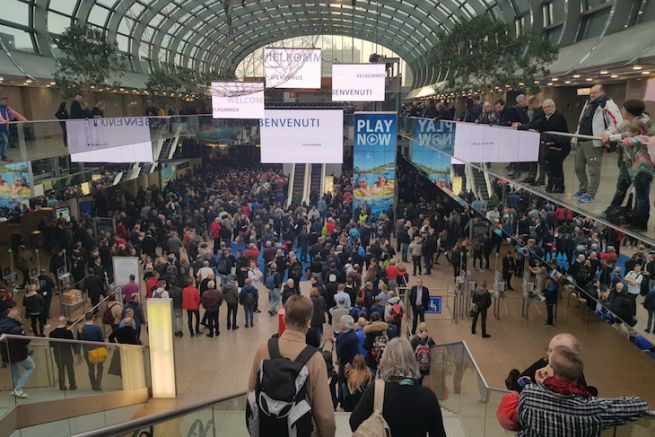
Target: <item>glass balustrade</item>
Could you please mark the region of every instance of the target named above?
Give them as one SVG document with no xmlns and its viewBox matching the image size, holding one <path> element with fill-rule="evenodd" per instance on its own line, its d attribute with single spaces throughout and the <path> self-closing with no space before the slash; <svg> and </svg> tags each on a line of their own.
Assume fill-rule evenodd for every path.
<svg viewBox="0 0 655 437">
<path fill-rule="evenodd" d="M 630 219 L 633 223 L 625 228 L 627 233 L 650 243 L 655 243 L 655 222 L 652 218 L 655 214 L 651 214 L 648 224 L 639 222 L 644 215 L 642 211 L 636 213 L 635 218 L 625 213 L 632 208 L 618 208 L 626 205 L 629 199 L 632 206 L 636 200 L 636 192 L 629 196 L 635 188 L 628 173 L 624 171 L 622 180 L 625 184 L 622 190 L 617 190 L 620 175 L 619 162 L 625 159 L 625 155 L 620 154 L 622 148 L 620 143 L 602 144 L 600 137 L 589 137 L 549 131 L 540 135 L 540 150 L 530 158 L 523 148 L 509 147 L 501 154 L 504 158 L 503 162 L 493 162 L 499 160 L 489 157 L 484 161 L 484 146 L 480 147 L 480 160 L 463 158 L 463 160 L 479 169 L 486 170 L 496 178 L 508 180 L 554 201 L 568 205 L 576 211 L 606 223 L 617 225 L 627 225 Z M 399 124 L 403 135 L 424 146 L 452 156 L 452 142 L 440 142 L 423 127 L 431 120 L 416 118 L 404 118 Z M 563 182 L 557 184 L 562 190 L 551 190 L 549 181 L 546 157 L 550 157 L 551 161 L 562 161 Z M 594 194 L 594 201 L 586 202 L 576 196 L 586 178 L 587 192 Z M 449 132 L 456 130 L 460 122 L 444 121 L 434 124 L 439 129 Z M 597 188 L 592 177 L 596 167 L 600 167 Z M 505 134 L 501 132 L 512 128 L 494 126 L 501 133 L 496 134 L 500 139 Z M 648 202 L 652 200 L 651 189 L 646 189 Z M 567 154 L 567 143 L 575 147 Z M 569 126 L 569 130 L 574 130 L 575 126 Z M 586 173 L 581 172 L 584 166 Z"/>
<path fill-rule="evenodd" d="M 0 417 L 18 405 L 68 399 L 107 393 L 143 389 L 150 386 L 150 375 L 149 354 L 147 346 L 91 342 L 72 340 L 60 340 L 38 337 L 3 335 L 0 339 L 0 348 L 7 352 L 15 344 L 28 341 L 29 361 L 11 362 L 12 354 L 8 354 L 10 362 L 0 369 Z M 32 367 L 32 373 L 22 390 L 29 396 L 25 398 L 14 396 L 13 393 L 27 367 Z M 104 359 L 96 364 L 92 364 L 89 352 L 99 347 L 106 352 Z"/>
</svg>

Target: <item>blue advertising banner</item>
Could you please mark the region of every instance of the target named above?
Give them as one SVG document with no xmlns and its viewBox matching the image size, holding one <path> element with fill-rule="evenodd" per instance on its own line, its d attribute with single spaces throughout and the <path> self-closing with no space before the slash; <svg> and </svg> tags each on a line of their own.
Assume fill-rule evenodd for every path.
<svg viewBox="0 0 655 437">
<path fill-rule="evenodd" d="M 353 207 L 369 205 L 372 212 L 377 218 L 382 211 L 387 211 L 393 206 L 395 190 L 395 175 L 397 140 L 397 116 L 395 112 L 385 112 L 365 113 L 354 113 L 354 150 L 353 154 L 354 166 L 353 181 L 354 193 Z"/>
<path fill-rule="evenodd" d="M 456 124 L 439 121 L 424 119 L 416 119 L 414 123 L 414 130 L 411 142 L 411 159 L 416 166 L 427 173 L 429 178 L 436 184 L 444 188 L 451 189 L 450 171 L 451 165 L 451 157 L 453 154 L 455 143 Z M 439 154 L 436 150 L 443 152 Z"/>
</svg>

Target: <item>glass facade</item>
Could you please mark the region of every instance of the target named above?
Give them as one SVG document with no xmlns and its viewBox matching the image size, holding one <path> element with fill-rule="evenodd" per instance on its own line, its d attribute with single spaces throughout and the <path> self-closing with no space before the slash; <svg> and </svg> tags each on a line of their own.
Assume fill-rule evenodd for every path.
<svg viewBox="0 0 655 437">
<path fill-rule="evenodd" d="M 377 1 L 318 0 L 314 2 L 301 2 L 293 0 L 260 0 L 256 2 L 233 0 L 3 0 L 3 14 L 0 18 L 0 49 L 25 52 L 48 57 L 56 56 L 56 49 L 48 37 L 61 33 L 72 22 L 87 23 L 103 31 L 108 38 L 115 41 L 134 71 L 147 74 L 154 69 L 182 67 L 205 73 L 242 76 L 250 67 L 255 73 L 260 66 L 252 59 L 263 46 L 306 35 L 331 35 L 332 42 L 321 36 L 321 47 L 338 53 L 340 62 L 350 62 L 358 56 L 366 62 L 367 55 L 374 52 L 396 54 L 406 62 L 402 70 L 412 69 L 416 87 L 427 84 L 434 80 L 430 72 L 436 69 L 425 57 L 440 31 L 447 31 L 460 19 L 486 14 L 515 23 L 517 32 L 527 32 L 536 27 L 544 30 L 561 47 L 581 40 L 613 33 L 655 18 L 654 0 L 507 0 L 427 0 L 412 2 L 399 0 Z M 378 46 L 375 51 L 371 49 L 371 44 Z"/>
</svg>

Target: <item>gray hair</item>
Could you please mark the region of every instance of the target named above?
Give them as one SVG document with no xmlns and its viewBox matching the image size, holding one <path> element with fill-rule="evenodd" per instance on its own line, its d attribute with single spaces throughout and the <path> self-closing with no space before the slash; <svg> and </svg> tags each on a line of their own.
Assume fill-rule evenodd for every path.
<svg viewBox="0 0 655 437">
<path fill-rule="evenodd" d="M 388 342 L 384 350 L 378 369 L 377 377 L 387 381 L 395 377 L 416 379 L 420 378 L 420 372 L 416 358 L 410 343 L 406 338 L 396 337 Z"/>
<path fill-rule="evenodd" d="M 344 325 L 347 331 L 348 330 L 352 329 L 352 328 L 354 324 L 354 320 L 352 316 L 348 315 L 342 315 L 340 319 L 340 323 Z"/>
</svg>

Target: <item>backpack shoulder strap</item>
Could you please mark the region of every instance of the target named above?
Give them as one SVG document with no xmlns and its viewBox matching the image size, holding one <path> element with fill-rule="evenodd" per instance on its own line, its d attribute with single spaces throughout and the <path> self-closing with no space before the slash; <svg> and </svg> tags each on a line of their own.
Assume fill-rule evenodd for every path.
<svg viewBox="0 0 655 437">
<path fill-rule="evenodd" d="M 318 350 L 317 348 L 308 345 L 304 348 L 296 358 L 294 361 L 300 364 L 305 365 L 309 360 Z"/>
<path fill-rule="evenodd" d="M 272 338 L 268 340 L 268 346 L 269 354 L 271 359 L 277 359 L 281 358 L 281 356 L 279 350 L 279 338 Z"/>
<path fill-rule="evenodd" d="M 378 378 L 375 380 L 374 395 L 374 408 L 373 406 L 374 411 L 378 411 L 381 413 L 383 410 L 385 384 L 384 380 Z"/>
</svg>

